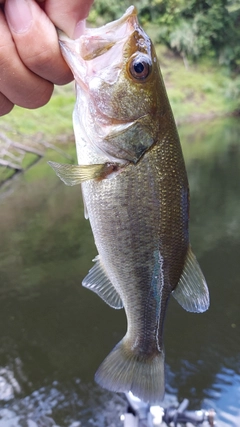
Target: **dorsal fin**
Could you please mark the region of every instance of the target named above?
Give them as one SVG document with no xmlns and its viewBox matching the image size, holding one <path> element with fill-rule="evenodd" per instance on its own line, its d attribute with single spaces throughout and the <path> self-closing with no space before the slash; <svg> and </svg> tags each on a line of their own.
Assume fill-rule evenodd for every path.
<svg viewBox="0 0 240 427">
<path fill-rule="evenodd" d="M 93 260 L 97 262 L 91 269 L 87 275 L 83 280 L 82 285 L 87 288 L 98 294 L 107 304 L 116 309 L 120 309 L 124 307 L 121 299 L 118 293 L 113 285 L 109 279 L 101 262 L 99 255 Z"/>
<path fill-rule="evenodd" d="M 203 274 L 194 254 L 193 253 L 190 246 L 189 246 L 183 271 L 178 284 L 176 288 L 172 293 L 174 297 L 185 310 L 192 312 L 202 312 L 206 311 L 209 307 L 209 293 L 207 285 Z"/>
</svg>

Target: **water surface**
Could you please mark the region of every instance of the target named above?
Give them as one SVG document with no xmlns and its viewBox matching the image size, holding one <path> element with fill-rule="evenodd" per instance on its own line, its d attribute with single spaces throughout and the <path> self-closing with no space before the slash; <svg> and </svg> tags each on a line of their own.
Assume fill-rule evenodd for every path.
<svg viewBox="0 0 240 427">
<path fill-rule="evenodd" d="M 118 416 L 126 409 L 125 397 L 103 390 L 94 383 L 94 373 L 103 359 L 125 333 L 126 325 L 124 311 L 113 310 L 92 292 L 81 287 L 81 283 L 92 264 L 96 251 L 88 221 L 84 220 L 82 203 L 79 187 L 67 188 L 55 175 L 43 159 L 35 166 L 12 182 L 7 192 L 2 188 L 0 195 L 0 427 L 39 426 L 122 426 Z M 166 377 L 166 396 L 165 405 L 170 401 L 188 398 L 193 409 L 213 407 L 217 411 L 219 427 L 240 425 L 240 262 L 240 126 L 237 120 L 225 120 L 182 127 L 180 131 L 188 171 L 191 193 L 191 242 L 208 282 L 211 296 L 211 306 L 208 312 L 200 315 L 187 313 L 174 300 L 170 302 L 165 325 Z M 48 154 L 53 160 L 61 160 L 54 154 Z"/>
</svg>

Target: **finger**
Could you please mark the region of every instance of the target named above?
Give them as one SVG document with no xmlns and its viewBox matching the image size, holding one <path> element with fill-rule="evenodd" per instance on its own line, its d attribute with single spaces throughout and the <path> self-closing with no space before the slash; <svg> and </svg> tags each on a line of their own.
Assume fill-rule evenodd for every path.
<svg viewBox="0 0 240 427">
<path fill-rule="evenodd" d="M 49 82 L 44 80 L 27 69 L 20 59 L 3 14 L 0 9 L 0 74 L 0 92 L 14 104 L 28 108 L 36 108 L 45 104 L 50 99 L 53 89 L 53 85 Z"/>
<path fill-rule="evenodd" d="M 2 116 L 9 113 L 12 109 L 14 106 L 14 104 L 10 101 L 2 94 L 0 92 L 0 116 Z"/>
<path fill-rule="evenodd" d="M 60 51 L 56 29 L 45 13 L 34 0 L 6 0 L 5 7 L 5 12 L 8 24 L 19 55 L 25 66 L 39 76 L 56 84 L 64 84 L 72 81 L 72 74 L 62 56 Z"/>
<path fill-rule="evenodd" d="M 60 29 L 64 32 L 71 38 L 77 38 L 83 33 L 84 29 L 84 21 L 87 17 L 89 13 L 91 7 L 93 3 L 93 0 L 46 0 L 45 6 L 45 10 L 47 14 L 56 27 Z"/>
</svg>

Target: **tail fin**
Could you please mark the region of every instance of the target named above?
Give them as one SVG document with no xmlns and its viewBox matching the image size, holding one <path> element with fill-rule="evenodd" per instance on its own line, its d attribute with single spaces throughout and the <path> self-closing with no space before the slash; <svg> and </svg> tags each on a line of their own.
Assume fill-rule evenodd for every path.
<svg viewBox="0 0 240 427">
<path fill-rule="evenodd" d="M 119 342 L 103 362 L 100 366 L 95 375 L 96 382 L 104 388 L 116 392 L 131 392 L 140 399 L 151 404 L 157 404 L 163 399 L 165 387 L 164 380 L 164 354 L 159 352 L 149 357 L 149 355 L 136 355 L 127 345 L 126 337 L 123 340 Z"/>
</svg>

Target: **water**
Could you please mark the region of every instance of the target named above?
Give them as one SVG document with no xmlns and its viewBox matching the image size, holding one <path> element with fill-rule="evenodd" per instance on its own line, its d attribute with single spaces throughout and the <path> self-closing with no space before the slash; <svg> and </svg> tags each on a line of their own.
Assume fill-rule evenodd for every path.
<svg viewBox="0 0 240 427">
<path fill-rule="evenodd" d="M 119 415 L 127 409 L 124 397 L 101 389 L 93 382 L 94 373 L 103 359 L 125 333 L 126 323 L 124 312 L 111 309 L 93 293 L 81 287 L 81 282 L 91 266 L 96 252 L 88 222 L 84 219 L 79 187 L 68 188 L 59 181 L 44 159 L 26 173 L 13 182 L 7 192 L 0 192 L 0 427 L 45 427 L 58 425 L 62 427 L 121 426 Z M 240 196 L 240 146 L 239 142 L 240 126 L 236 119 L 187 126 L 180 129 L 191 189 L 191 242 L 208 282 L 211 296 L 211 307 L 208 312 L 200 315 L 185 312 L 174 299 L 168 307 L 165 329 L 166 371 L 166 398 L 165 403 L 189 398 L 192 409 L 213 407 L 217 411 L 219 427 L 240 426 L 240 291 Z M 54 153 L 48 156 L 59 161 Z"/>
</svg>

